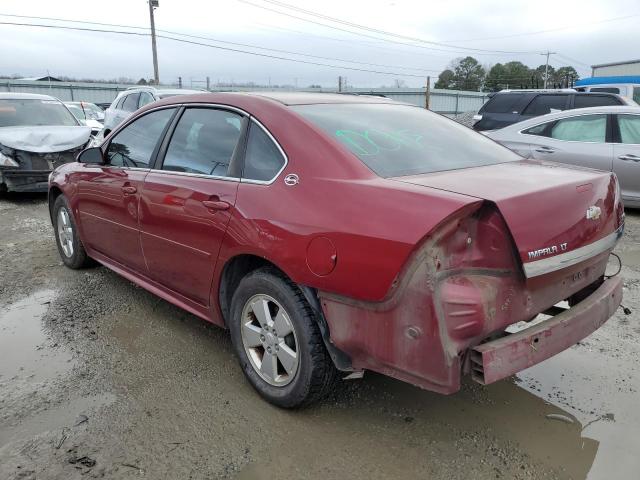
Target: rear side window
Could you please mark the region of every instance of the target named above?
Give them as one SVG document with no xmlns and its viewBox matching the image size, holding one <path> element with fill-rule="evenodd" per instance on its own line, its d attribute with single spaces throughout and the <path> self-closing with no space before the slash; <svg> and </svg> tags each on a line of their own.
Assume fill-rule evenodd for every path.
<svg viewBox="0 0 640 480">
<path fill-rule="evenodd" d="M 606 138 L 606 115 L 586 115 L 568 118 L 557 121 L 551 130 L 550 136 L 555 139 L 568 141 L 604 143 Z"/>
<path fill-rule="evenodd" d="M 172 136 L 163 164 L 162 169 L 181 172 L 219 176 L 227 176 L 230 163 L 241 135 L 242 117 L 235 113 L 223 110 L 200 108 L 191 108 L 186 110 L 180 119 Z"/>
<path fill-rule="evenodd" d="M 124 101 L 122 105 L 122 109 L 128 112 L 132 112 L 138 109 L 138 105 L 139 93 L 133 93 L 135 94 L 130 94 L 126 96 Z"/>
<path fill-rule="evenodd" d="M 272 180 L 280 170 L 284 164 L 285 160 L 282 154 L 274 142 L 260 126 L 253 122 L 250 128 L 245 157 L 244 171 L 242 177 L 247 179 L 265 181 Z"/>
<path fill-rule="evenodd" d="M 615 97 L 603 95 L 586 95 L 576 95 L 574 102 L 574 108 L 584 108 L 602 106 L 606 106 L 619 105 L 622 103 Z"/>
<path fill-rule="evenodd" d="M 481 166 L 519 160 L 521 157 L 484 136 L 454 121 L 419 107 L 393 104 L 340 104 L 299 105 L 290 107 L 333 139 L 340 143 L 380 177 L 393 177 Z"/>
<path fill-rule="evenodd" d="M 595 87 L 590 89 L 590 92 L 612 93 L 616 94 L 620 94 L 620 89 L 616 87 Z"/>
<path fill-rule="evenodd" d="M 634 87 L 633 90 L 633 99 L 636 103 L 640 104 L 640 87 Z"/>
<path fill-rule="evenodd" d="M 565 110 L 568 96 L 566 95 L 537 95 L 526 108 L 523 113 L 525 115 L 536 115 L 534 116 L 544 115 L 552 112 L 552 110 L 558 111 Z"/>
<path fill-rule="evenodd" d="M 509 93 L 502 94 L 497 94 L 488 101 L 484 106 L 482 110 L 483 112 L 492 113 L 518 113 L 517 110 L 518 103 L 522 100 L 523 96 L 521 94 Z"/>
<path fill-rule="evenodd" d="M 148 168 L 153 152 L 160 137 L 167 123 L 173 114 L 175 109 L 171 108 L 167 109 L 159 110 L 144 115 L 125 127 L 114 136 L 107 149 L 106 154 L 110 165 L 115 166 L 142 168 Z"/>
<path fill-rule="evenodd" d="M 153 97 L 150 93 L 146 92 L 141 92 L 140 95 L 139 99 L 138 108 L 142 108 L 141 107 L 154 101 Z"/>
<path fill-rule="evenodd" d="M 618 121 L 621 138 L 621 142 L 625 144 L 640 144 L 640 116 L 636 115 L 618 115 Z"/>
<path fill-rule="evenodd" d="M 546 136 L 546 131 L 549 125 L 549 123 L 543 123 L 545 124 L 537 125 L 521 132 L 524 134 L 534 135 L 541 136 Z"/>
</svg>

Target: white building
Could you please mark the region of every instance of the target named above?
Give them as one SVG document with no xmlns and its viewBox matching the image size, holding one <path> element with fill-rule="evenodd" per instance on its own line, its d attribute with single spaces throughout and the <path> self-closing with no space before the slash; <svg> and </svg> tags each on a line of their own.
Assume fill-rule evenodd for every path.
<svg viewBox="0 0 640 480">
<path fill-rule="evenodd" d="M 621 76 L 640 75 L 640 59 L 634 60 L 619 62 L 596 65 L 592 65 L 592 77 L 615 76 Z"/>
</svg>

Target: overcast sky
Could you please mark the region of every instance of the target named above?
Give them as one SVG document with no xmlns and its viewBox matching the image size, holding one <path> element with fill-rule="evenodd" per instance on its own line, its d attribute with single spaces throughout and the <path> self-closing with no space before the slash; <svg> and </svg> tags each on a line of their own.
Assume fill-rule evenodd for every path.
<svg viewBox="0 0 640 480">
<path fill-rule="evenodd" d="M 552 55 L 550 64 L 556 67 L 572 64 L 583 77 L 590 74 L 589 65 L 638 58 L 640 7 L 638 0 L 584 0 L 580 2 L 497 0 L 467 0 L 428 2 L 424 0 L 326 0 L 320 1 L 284 0 L 280 1 L 332 17 L 409 37 L 464 48 L 452 48 L 391 37 L 324 20 L 259 0 L 247 0 L 255 6 L 238 0 L 161 0 L 155 16 L 157 29 L 219 40 L 358 62 L 353 64 L 191 38 L 196 42 L 344 67 L 332 68 L 266 58 L 158 38 L 160 80 L 172 84 L 182 75 L 184 85 L 203 86 L 197 83 L 209 76 L 212 82 L 223 81 L 334 86 L 339 75 L 345 75 L 352 86 L 370 87 L 393 84 L 396 78 L 404 80 L 408 86 L 423 86 L 427 75 L 434 77 L 456 57 L 472 55 L 486 65 L 518 59 L 532 68 L 545 62 L 539 51 L 551 50 L 561 55 Z M 29 76 L 52 75 L 99 78 L 153 77 L 150 37 L 4 25 L 0 23 L 0 74 Z M 147 0 L 108 0 L 93 2 L 82 0 L 3 0 L 0 4 L 0 14 L 52 17 L 149 28 Z M 38 23 L 145 32 L 141 30 L 75 24 L 0 16 L 2 22 Z M 366 35 L 352 34 L 268 11 L 255 5 L 259 5 Z M 347 70 L 347 66 L 390 73 L 384 74 Z M 495 53 L 472 51 L 467 48 L 497 51 L 534 53 Z"/>
</svg>

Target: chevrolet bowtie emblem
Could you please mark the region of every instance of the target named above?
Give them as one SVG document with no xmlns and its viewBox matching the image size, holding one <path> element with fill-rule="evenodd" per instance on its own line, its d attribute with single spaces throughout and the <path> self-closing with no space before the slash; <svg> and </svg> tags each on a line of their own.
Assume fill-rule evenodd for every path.
<svg viewBox="0 0 640 480">
<path fill-rule="evenodd" d="M 601 208 L 596 206 L 591 206 L 587 209 L 586 214 L 586 219 L 595 220 L 596 220 L 600 217 L 601 213 Z"/>
</svg>

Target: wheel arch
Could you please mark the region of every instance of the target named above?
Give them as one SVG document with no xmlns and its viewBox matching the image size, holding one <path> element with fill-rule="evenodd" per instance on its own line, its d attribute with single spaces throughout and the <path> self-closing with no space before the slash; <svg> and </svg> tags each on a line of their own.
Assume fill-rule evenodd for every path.
<svg viewBox="0 0 640 480">
<path fill-rule="evenodd" d="M 53 222 L 53 207 L 57 198 L 61 195 L 63 195 L 63 191 L 56 185 L 54 185 L 49 188 L 48 193 L 48 208 L 50 217 Z"/>
<path fill-rule="evenodd" d="M 227 260 L 222 270 L 218 291 L 218 299 L 223 321 L 226 325 L 230 316 L 231 302 L 234 293 L 243 278 L 255 270 L 265 267 L 272 268 L 298 287 L 314 312 L 314 317 L 320 329 L 325 346 L 337 369 L 343 371 L 352 371 L 351 360 L 347 354 L 337 348 L 331 341 L 329 327 L 324 316 L 316 288 L 298 284 L 280 267 L 264 257 L 251 254 L 239 254 Z"/>
</svg>

